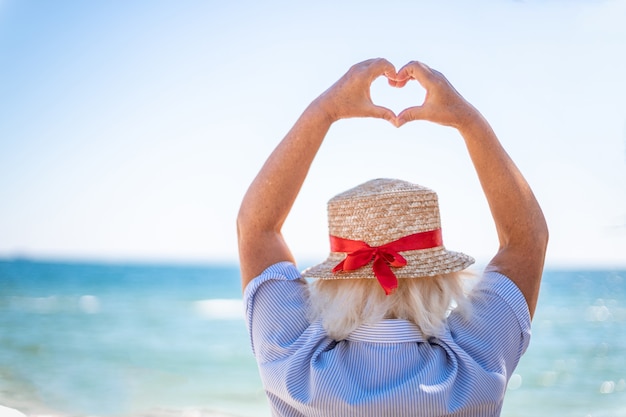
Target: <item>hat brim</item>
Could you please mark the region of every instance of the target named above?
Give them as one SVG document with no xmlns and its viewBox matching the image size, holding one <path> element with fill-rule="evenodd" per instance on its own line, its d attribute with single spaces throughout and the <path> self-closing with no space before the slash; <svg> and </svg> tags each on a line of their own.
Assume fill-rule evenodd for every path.
<svg viewBox="0 0 626 417">
<path fill-rule="evenodd" d="M 446 250 L 444 246 L 428 249 L 402 252 L 401 255 L 407 260 L 407 264 L 402 267 L 392 267 L 392 270 L 398 279 L 423 277 L 441 275 L 464 270 L 475 262 L 474 258 L 462 253 Z M 372 279 L 376 278 L 372 269 L 372 262 L 365 266 L 353 271 L 344 271 L 333 273 L 332 269 L 346 257 L 346 253 L 340 253 L 332 252 L 324 262 L 306 269 L 302 274 L 304 278 L 323 279 Z"/>
</svg>

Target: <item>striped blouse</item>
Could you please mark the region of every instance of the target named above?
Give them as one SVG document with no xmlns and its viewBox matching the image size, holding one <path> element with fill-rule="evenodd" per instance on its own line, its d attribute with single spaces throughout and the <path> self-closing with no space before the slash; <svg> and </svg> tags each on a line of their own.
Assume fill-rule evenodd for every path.
<svg viewBox="0 0 626 417">
<path fill-rule="evenodd" d="M 384 320 L 375 325 L 362 325 L 342 341 L 334 341 L 326 335 L 320 322 L 309 323 L 306 316 L 307 284 L 293 264 L 283 261 L 270 267 L 248 285 L 244 294 L 248 329 L 264 388 L 274 416 L 302 417 L 306 416 L 327 417 L 369 416 L 376 417 L 453 416 L 479 417 L 500 415 L 507 383 L 520 358 L 527 348 L 530 337 L 530 317 L 524 297 L 514 283 L 499 273 L 486 273 L 474 288 L 471 298 L 473 308 L 471 320 L 464 319 L 453 311 L 448 318 L 445 334 L 441 338 L 424 337 L 417 326 L 405 320 Z"/>
</svg>

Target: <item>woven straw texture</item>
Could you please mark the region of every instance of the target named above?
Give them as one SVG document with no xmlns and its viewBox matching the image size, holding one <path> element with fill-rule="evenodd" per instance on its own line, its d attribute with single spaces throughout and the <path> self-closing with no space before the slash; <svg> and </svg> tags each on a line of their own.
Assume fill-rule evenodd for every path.
<svg viewBox="0 0 626 417">
<path fill-rule="evenodd" d="M 396 179 L 375 179 L 344 192 L 332 198 L 328 203 L 328 212 L 329 234 L 338 237 L 363 241 L 372 246 L 379 246 L 411 234 L 438 229 L 441 227 L 437 193 L 425 187 Z M 462 253 L 445 250 L 444 245 L 434 248 L 402 252 L 401 255 L 408 261 L 406 266 L 392 269 L 397 278 L 413 278 L 443 274 L 462 270 L 474 263 L 474 259 Z M 370 264 L 355 271 L 332 273 L 332 268 L 345 258 L 345 253 L 331 253 L 325 261 L 304 271 L 303 275 L 308 278 L 333 279 L 375 278 Z"/>
</svg>

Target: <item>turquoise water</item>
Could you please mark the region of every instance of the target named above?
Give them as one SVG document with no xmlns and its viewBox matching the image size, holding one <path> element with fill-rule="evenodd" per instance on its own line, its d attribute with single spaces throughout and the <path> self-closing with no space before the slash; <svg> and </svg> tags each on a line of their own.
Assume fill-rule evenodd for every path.
<svg viewBox="0 0 626 417">
<path fill-rule="evenodd" d="M 18 261 L 0 261 L 0 404 L 16 408 L 29 415 L 90 416 L 134 416 L 147 415 L 208 416 L 220 412 L 236 416 L 269 416 L 243 320 L 237 265 L 192 266 L 91 264 Z M 530 345 L 509 385 L 502 416 L 626 416 L 626 271 L 564 271 L 548 270 L 545 274 Z"/>
<path fill-rule="evenodd" d="M 533 335 L 529 349 L 517 368 L 516 375 L 509 385 L 503 415 L 513 417 L 554 415 L 552 416 L 613 417 L 626 416 L 626 271 L 545 271 L 538 307 L 533 322 Z"/>
</svg>

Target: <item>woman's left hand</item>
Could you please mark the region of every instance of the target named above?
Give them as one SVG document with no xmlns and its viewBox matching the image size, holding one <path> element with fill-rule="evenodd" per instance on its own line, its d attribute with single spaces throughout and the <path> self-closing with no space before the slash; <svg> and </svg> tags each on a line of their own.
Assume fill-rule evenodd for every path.
<svg viewBox="0 0 626 417">
<path fill-rule="evenodd" d="M 371 117 L 384 119 L 397 126 L 397 118 L 394 112 L 386 107 L 375 105 L 372 101 L 370 93 L 371 84 L 377 78 L 383 75 L 389 79 L 391 85 L 396 76 L 396 71 L 393 65 L 382 57 L 361 62 L 352 66 L 346 74 L 315 100 L 312 104 L 325 112 L 331 123 L 341 119 L 357 117 Z"/>
</svg>

